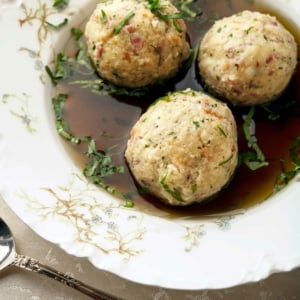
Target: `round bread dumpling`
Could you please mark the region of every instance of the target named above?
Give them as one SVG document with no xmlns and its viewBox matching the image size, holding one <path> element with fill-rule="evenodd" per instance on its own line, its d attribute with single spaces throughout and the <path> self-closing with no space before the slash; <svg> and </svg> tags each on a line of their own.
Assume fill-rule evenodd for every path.
<svg viewBox="0 0 300 300">
<path fill-rule="evenodd" d="M 179 19 L 180 15 L 177 9 L 168 0 L 160 0 L 158 8 L 151 11 L 149 2 L 145 0 L 107 0 L 99 3 L 88 21 L 85 28 L 85 35 L 88 48 L 88 52 L 100 76 L 117 85 L 132 88 L 137 88 L 153 84 L 172 77 L 177 74 L 183 62 L 187 60 L 191 53 L 190 47 L 187 41 L 186 26 L 183 20 Z"/>
<path fill-rule="evenodd" d="M 283 27 L 275 17 L 257 12 L 244 11 L 215 22 L 211 29 L 206 33 L 200 44 L 198 55 L 198 63 L 201 78 L 209 91 L 217 96 L 226 99 L 236 105 L 254 105 L 263 103 L 275 99 L 281 94 L 288 84 L 294 72 L 297 62 L 297 45 L 294 38 L 290 32 Z"/>
<path fill-rule="evenodd" d="M 238 153 L 236 123 L 231 111 L 225 103 L 219 101 L 204 93 L 188 89 L 183 91 L 173 92 L 155 102 L 140 118 L 132 129 L 125 153 L 126 159 L 133 175 L 140 186 L 167 204 L 175 206 L 184 206 L 196 202 L 200 202 L 216 194 L 229 182 L 236 168 Z"/>
</svg>

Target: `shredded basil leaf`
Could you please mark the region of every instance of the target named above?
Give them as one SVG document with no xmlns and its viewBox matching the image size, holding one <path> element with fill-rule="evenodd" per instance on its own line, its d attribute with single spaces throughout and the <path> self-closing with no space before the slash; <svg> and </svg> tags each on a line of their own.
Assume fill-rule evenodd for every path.
<svg viewBox="0 0 300 300">
<path fill-rule="evenodd" d="M 93 93 L 101 95 L 125 95 L 133 97 L 138 97 L 143 96 L 149 92 L 149 87 L 130 89 L 115 86 L 114 84 L 105 82 L 104 80 L 96 76 L 96 71 L 88 55 L 86 47 L 82 39 L 83 34 L 82 31 L 76 28 L 72 28 L 71 31 L 72 35 L 76 42 L 78 50 L 76 57 L 70 57 L 61 53 L 57 55 L 53 70 L 49 66 L 45 66 L 45 69 L 53 85 L 57 85 L 59 81 L 64 80 L 73 85 L 77 85 L 82 88 L 89 88 Z"/>
<path fill-rule="evenodd" d="M 133 207 L 133 202 L 129 205 L 130 200 L 125 195 L 109 185 L 105 184 L 104 179 L 109 176 L 118 173 L 124 173 L 124 166 L 117 166 L 113 165 L 112 161 L 111 156 L 104 151 L 96 149 L 96 142 L 92 137 L 88 136 L 74 136 L 69 130 L 69 126 L 63 118 L 63 111 L 65 103 L 67 99 L 67 94 L 59 94 L 52 99 L 53 108 L 55 117 L 56 123 L 57 132 L 65 139 L 73 143 L 78 144 L 83 142 L 87 142 L 87 150 L 85 154 L 89 159 L 84 168 L 83 173 L 86 177 L 99 186 L 109 192 L 116 195 L 120 196 L 126 200 L 125 207 Z"/>
<path fill-rule="evenodd" d="M 257 156 L 256 153 L 255 153 L 248 151 L 239 154 L 239 166 L 242 162 L 243 163 L 251 170 L 254 171 L 261 168 L 262 167 L 264 167 L 268 165 L 268 163 L 264 161 L 261 161 L 261 162 L 257 160 Z"/>
<path fill-rule="evenodd" d="M 253 119 L 255 108 L 252 106 L 249 111 L 245 118 L 243 125 L 243 130 L 245 137 L 248 142 L 249 146 L 249 148 L 251 148 L 256 152 L 248 152 L 240 154 L 239 158 L 243 162 L 252 170 L 256 170 L 260 168 L 268 165 L 268 164 L 262 151 L 258 145 L 256 141 L 255 136 L 253 136 L 250 130 L 251 123 Z"/>
<path fill-rule="evenodd" d="M 298 136 L 295 140 L 290 148 L 289 154 L 291 159 L 295 166 L 294 169 L 286 171 L 285 171 L 283 166 L 282 168 L 282 172 L 276 177 L 274 185 L 274 190 L 275 192 L 279 191 L 285 187 L 299 172 L 300 174 L 300 136 Z"/>
<path fill-rule="evenodd" d="M 68 96 L 65 94 L 58 94 L 56 97 L 52 98 L 52 102 L 56 123 L 56 127 L 59 134 L 64 138 L 72 143 L 78 144 L 84 141 L 88 141 L 88 137 L 79 137 L 72 135 L 69 131 L 69 127 L 63 117 L 63 110 L 65 102 L 66 101 Z"/>
<path fill-rule="evenodd" d="M 281 190 L 288 185 L 288 184 L 296 175 L 300 171 L 300 167 L 298 167 L 293 170 L 285 172 L 281 172 L 280 174 L 276 176 L 274 187 L 274 191 L 277 192 Z"/>
<path fill-rule="evenodd" d="M 113 174 L 117 173 L 121 173 L 125 172 L 123 166 L 116 166 L 112 165 L 112 161 L 110 156 L 105 153 L 105 151 L 96 149 L 96 144 L 95 140 L 91 138 L 89 141 L 88 145 L 88 149 L 86 153 L 87 157 L 90 158 L 90 162 L 86 165 L 83 171 L 83 173 L 86 177 L 90 178 L 94 181 L 93 182 L 97 183 L 102 180 L 106 177 Z"/>
<path fill-rule="evenodd" d="M 300 166 L 300 136 L 298 136 L 295 140 L 289 151 L 291 159 L 292 159 L 293 163 L 297 165 L 298 166 Z"/>
</svg>

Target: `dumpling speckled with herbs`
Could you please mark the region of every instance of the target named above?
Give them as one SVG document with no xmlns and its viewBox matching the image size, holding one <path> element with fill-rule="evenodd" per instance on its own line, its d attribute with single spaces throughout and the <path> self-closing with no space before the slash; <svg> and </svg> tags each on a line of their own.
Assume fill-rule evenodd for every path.
<svg viewBox="0 0 300 300">
<path fill-rule="evenodd" d="M 183 62 L 187 60 L 191 54 L 191 50 L 187 41 L 186 26 L 184 22 L 180 17 L 179 12 L 168 0 L 162 0 L 158 1 L 159 7 L 151 7 L 150 1 L 124 0 L 107 0 L 99 3 L 88 21 L 85 28 L 85 36 L 88 47 L 88 52 L 100 76 L 117 85 L 132 88 L 136 88 L 154 84 L 159 81 L 170 78 L 177 74 Z"/>
<path fill-rule="evenodd" d="M 204 36 L 199 47 L 198 62 L 200 74 L 209 91 L 219 97 L 225 98 L 235 105 L 254 105 L 263 103 L 275 99 L 281 94 L 288 84 L 294 72 L 297 62 L 297 45 L 293 36 L 274 16 L 257 12 L 243 11 L 228 17 L 218 20 Z"/>
<path fill-rule="evenodd" d="M 169 205 L 180 206 L 188 205 L 195 202 L 200 202 L 216 194 L 228 183 L 235 171 L 238 159 L 237 130 L 235 120 L 231 111 L 227 105 L 202 92 L 187 89 L 187 90 L 170 93 L 153 104 L 140 118 L 132 128 L 125 155 L 127 161 L 131 171 L 137 182 L 150 193 Z"/>
</svg>

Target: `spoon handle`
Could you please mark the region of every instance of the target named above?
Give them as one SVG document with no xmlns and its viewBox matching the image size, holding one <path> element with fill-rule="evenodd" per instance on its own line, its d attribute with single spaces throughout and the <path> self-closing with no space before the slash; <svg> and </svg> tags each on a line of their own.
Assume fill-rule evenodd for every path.
<svg viewBox="0 0 300 300">
<path fill-rule="evenodd" d="M 43 265 L 37 260 L 27 256 L 16 254 L 15 259 L 11 265 L 13 265 L 29 271 L 36 272 L 34 273 L 42 274 L 59 282 L 67 285 L 94 299 L 101 300 L 117 300 L 117 299 L 105 293 L 87 285 L 84 283 L 62 272 L 56 270 L 48 266 Z"/>
</svg>

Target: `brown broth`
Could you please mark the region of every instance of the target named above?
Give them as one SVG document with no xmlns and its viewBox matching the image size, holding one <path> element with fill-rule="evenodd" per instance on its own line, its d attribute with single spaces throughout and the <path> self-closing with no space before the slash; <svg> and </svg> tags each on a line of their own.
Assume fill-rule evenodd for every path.
<svg viewBox="0 0 300 300">
<path fill-rule="evenodd" d="M 270 121 L 259 115 L 255 115 L 256 129 L 256 135 L 258 142 L 270 165 L 253 172 L 243 166 L 238 169 L 229 185 L 214 199 L 206 203 L 192 205 L 188 207 L 173 208 L 166 206 L 152 196 L 138 195 L 134 197 L 135 209 L 145 210 L 152 214 L 170 217 L 184 217 L 220 213 L 251 207 L 263 201 L 272 194 L 276 176 L 281 172 L 282 165 L 279 158 L 289 160 L 289 149 L 294 140 L 300 133 L 300 119 L 299 115 L 300 97 L 300 69 L 298 64 L 297 71 L 288 88 L 278 101 L 293 99 L 297 101 L 297 108 L 287 112 L 288 117 L 283 118 L 278 121 Z M 76 136 L 90 135 L 96 140 L 98 149 L 107 149 L 115 145 L 117 146 L 109 151 L 112 156 L 114 164 L 123 165 L 125 169 L 124 174 L 115 174 L 107 179 L 106 183 L 123 192 L 132 192 L 138 189 L 124 159 L 124 153 L 131 128 L 138 119 L 143 111 L 159 96 L 164 95 L 166 91 L 182 89 L 189 87 L 198 90 L 203 90 L 196 75 L 196 69 L 193 65 L 187 73 L 178 78 L 176 84 L 171 84 L 164 90 L 154 90 L 151 95 L 139 98 L 103 96 L 92 94 L 88 89 L 81 89 L 75 86 L 60 86 L 69 96 L 65 106 L 65 119 L 69 123 L 71 132 Z M 216 14 L 220 17 L 227 16 L 244 9 L 259 10 L 250 0 L 239 1 L 197 0 L 203 11 L 201 24 L 193 22 L 187 22 L 188 30 L 192 46 L 196 47 L 207 29 L 213 24 Z M 77 165 L 83 167 L 86 160 L 84 153 L 86 145 L 74 146 L 69 150 Z M 243 137 L 241 126 L 242 122 L 242 116 L 248 110 L 240 109 L 233 109 L 238 124 L 239 132 L 239 147 L 240 151 L 246 150 L 246 143 Z M 267 11 L 264 6 L 263 12 Z"/>
</svg>

